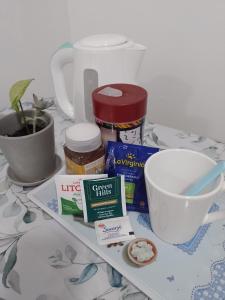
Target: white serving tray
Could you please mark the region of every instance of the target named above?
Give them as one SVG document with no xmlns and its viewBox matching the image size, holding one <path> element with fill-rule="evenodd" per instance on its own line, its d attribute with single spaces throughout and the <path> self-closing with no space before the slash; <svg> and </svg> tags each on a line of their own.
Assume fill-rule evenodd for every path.
<svg viewBox="0 0 225 300">
<path fill-rule="evenodd" d="M 144 267 L 138 267 L 129 262 L 126 252 L 128 242 L 123 246 L 110 247 L 98 245 L 94 229 L 75 219 L 71 216 L 62 216 L 57 213 L 57 200 L 55 184 L 53 178 L 28 193 L 28 197 L 50 215 L 70 232 L 127 278 L 130 281 L 153 300 L 163 300 L 197 299 L 201 299 L 201 293 L 205 292 L 202 287 L 210 289 L 214 283 L 210 268 L 212 269 L 214 265 L 221 260 L 220 254 L 224 256 L 224 249 L 222 249 L 225 238 L 221 221 L 211 225 L 204 225 L 198 232 L 194 239 L 188 243 L 181 245 L 170 245 L 163 242 L 154 235 L 150 228 L 148 214 L 141 214 L 137 212 L 128 212 L 136 237 L 144 237 L 153 241 L 157 248 L 158 252 L 157 259 L 151 264 Z M 215 203 L 211 210 L 217 210 L 219 206 Z M 64 174 L 64 169 L 60 173 Z"/>
</svg>

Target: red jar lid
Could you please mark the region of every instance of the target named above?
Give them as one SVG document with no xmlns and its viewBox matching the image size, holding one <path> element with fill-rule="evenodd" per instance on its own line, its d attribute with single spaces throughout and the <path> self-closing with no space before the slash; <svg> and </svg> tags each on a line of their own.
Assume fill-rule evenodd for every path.
<svg viewBox="0 0 225 300">
<path fill-rule="evenodd" d="M 93 104 L 93 108 L 95 117 L 104 121 L 112 123 L 124 123 L 134 121 L 139 119 L 145 116 L 146 112 L 147 104 L 147 91 L 143 88 L 139 86 L 130 84 L 121 84 L 110 84 L 99 87 L 93 91 L 92 96 Z M 105 95 L 103 90 L 108 87 L 114 89 L 116 89 L 119 95 L 117 96 L 113 96 Z"/>
</svg>

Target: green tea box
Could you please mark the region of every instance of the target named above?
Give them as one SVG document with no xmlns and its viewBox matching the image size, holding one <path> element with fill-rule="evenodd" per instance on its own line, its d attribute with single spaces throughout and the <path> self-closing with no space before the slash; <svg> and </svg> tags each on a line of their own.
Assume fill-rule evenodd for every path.
<svg viewBox="0 0 225 300">
<path fill-rule="evenodd" d="M 89 180 L 82 180 L 81 183 L 82 199 L 84 219 L 85 222 L 93 222 L 97 220 L 107 219 L 110 218 L 121 217 L 126 215 L 126 205 L 125 194 L 124 175 L 109 178 L 105 178 Z"/>
</svg>

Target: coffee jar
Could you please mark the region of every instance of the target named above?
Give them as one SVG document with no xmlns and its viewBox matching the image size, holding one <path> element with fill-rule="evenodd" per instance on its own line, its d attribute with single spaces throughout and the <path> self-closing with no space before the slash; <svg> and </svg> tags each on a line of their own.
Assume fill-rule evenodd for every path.
<svg viewBox="0 0 225 300">
<path fill-rule="evenodd" d="M 147 91 L 143 88 L 139 86 L 131 84 L 125 84 L 119 83 L 117 84 L 110 84 L 102 86 L 94 90 L 92 94 L 93 108 L 95 120 L 101 131 L 103 141 L 106 146 L 108 141 L 119 141 L 124 143 L 137 144 L 143 144 L 143 135 L 144 123 L 147 107 Z"/>
<path fill-rule="evenodd" d="M 66 129 L 64 151 L 65 155 L 66 169 L 67 174 L 89 174 L 104 173 L 104 164 L 105 154 L 104 147 L 102 143 L 101 134 L 99 127 L 95 124 L 85 122 L 76 124 Z"/>
</svg>

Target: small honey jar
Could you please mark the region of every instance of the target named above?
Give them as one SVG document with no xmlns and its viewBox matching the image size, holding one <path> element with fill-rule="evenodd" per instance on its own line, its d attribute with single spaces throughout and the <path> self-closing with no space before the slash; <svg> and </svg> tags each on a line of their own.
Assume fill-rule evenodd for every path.
<svg viewBox="0 0 225 300">
<path fill-rule="evenodd" d="M 66 170 L 67 174 L 99 174 L 104 172 L 105 151 L 102 143 L 101 134 L 99 127 L 95 124 L 85 122 L 76 124 L 66 129 L 65 137 L 64 154 L 65 152 Z"/>
</svg>

